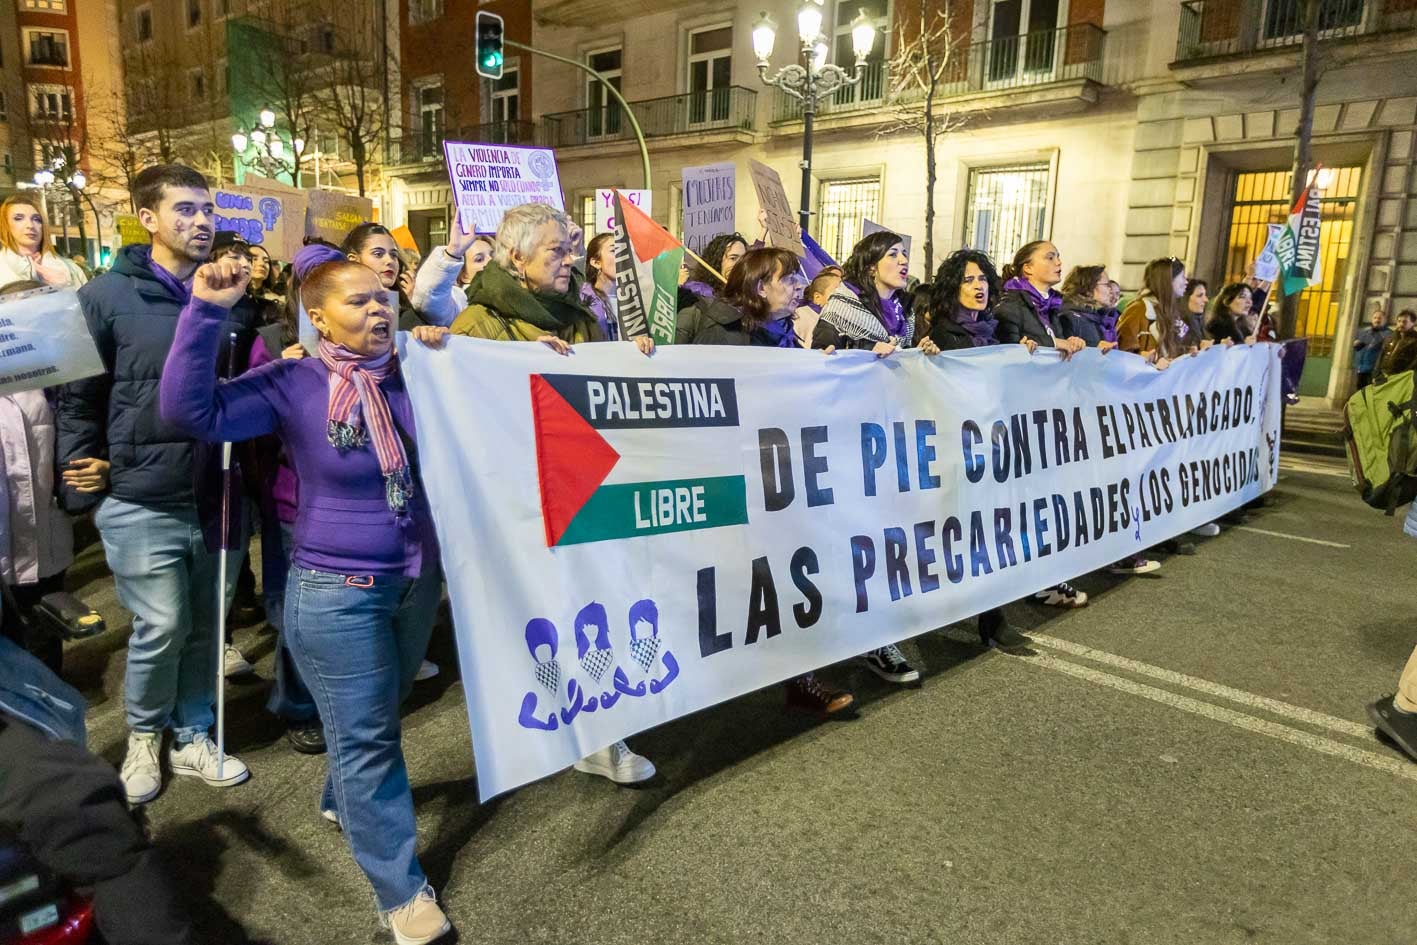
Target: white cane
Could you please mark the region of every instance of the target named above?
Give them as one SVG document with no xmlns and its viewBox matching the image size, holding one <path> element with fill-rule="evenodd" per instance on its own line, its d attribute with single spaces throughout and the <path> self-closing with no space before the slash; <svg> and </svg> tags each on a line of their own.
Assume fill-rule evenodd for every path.
<svg viewBox="0 0 1417 945">
<path fill-rule="evenodd" d="M 224 659 L 227 618 L 226 593 L 227 548 L 231 513 L 231 469 L 232 443 L 225 440 L 222 444 L 221 465 L 221 492 L 217 587 L 216 667 L 216 740 L 218 756 L 217 779 L 222 779 L 225 759 L 224 724 L 225 682 Z M 231 332 L 228 337 L 229 354 L 227 378 L 235 376 L 237 332 Z"/>
</svg>

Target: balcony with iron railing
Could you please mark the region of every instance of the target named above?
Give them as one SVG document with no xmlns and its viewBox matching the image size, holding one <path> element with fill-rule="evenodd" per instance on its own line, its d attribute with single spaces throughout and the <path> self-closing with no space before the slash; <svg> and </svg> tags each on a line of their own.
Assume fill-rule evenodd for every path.
<svg viewBox="0 0 1417 945">
<path fill-rule="evenodd" d="M 414 127 L 406 129 L 403 138 L 389 141 L 387 163 L 393 166 L 416 164 L 443 160 L 443 143 L 450 140 L 505 145 L 530 145 L 536 143 L 536 125 L 528 121 L 514 120 L 459 127 L 455 129 L 439 129 Z"/>
<path fill-rule="evenodd" d="M 1306 0 L 1184 0 L 1181 4 L 1176 63 L 1182 64 L 1215 58 L 1302 45 Z M 1318 0 L 1318 26 L 1320 40 L 1326 40 L 1383 34 L 1417 28 L 1417 3 L 1412 0 Z"/>
<path fill-rule="evenodd" d="M 756 90 L 735 86 L 727 87 L 628 103 L 646 139 L 720 132 L 751 132 L 756 121 Z M 548 147 L 559 148 L 606 143 L 634 138 L 633 130 L 617 102 L 606 106 L 543 115 L 542 120 L 543 143 Z"/>
<path fill-rule="evenodd" d="M 947 100 L 988 93 L 1025 90 L 1081 80 L 1101 83 L 1106 32 L 1093 24 L 1080 24 L 1059 29 L 1033 32 L 1018 36 L 969 44 L 957 51 L 955 61 L 947 67 L 936 96 Z M 892 92 L 887 63 L 869 64 L 858 84 L 841 90 L 817 105 L 818 114 L 866 111 L 924 95 L 918 90 Z M 774 103 L 773 119 L 776 123 L 802 119 L 802 102 L 778 90 Z"/>
</svg>

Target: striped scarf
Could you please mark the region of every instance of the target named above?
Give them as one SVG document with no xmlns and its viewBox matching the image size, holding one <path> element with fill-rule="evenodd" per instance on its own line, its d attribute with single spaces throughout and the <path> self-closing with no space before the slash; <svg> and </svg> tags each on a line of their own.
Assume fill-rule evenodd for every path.
<svg viewBox="0 0 1417 945">
<path fill-rule="evenodd" d="M 406 455 L 386 399 L 378 384 L 398 371 L 398 363 L 393 348 L 378 358 L 363 357 L 322 337 L 318 346 L 319 357 L 329 372 L 330 384 L 327 437 L 332 446 L 341 451 L 363 446 L 370 434 L 385 482 L 387 503 L 396 514 L 402 514 L 414 492 Z"/>
</svg>

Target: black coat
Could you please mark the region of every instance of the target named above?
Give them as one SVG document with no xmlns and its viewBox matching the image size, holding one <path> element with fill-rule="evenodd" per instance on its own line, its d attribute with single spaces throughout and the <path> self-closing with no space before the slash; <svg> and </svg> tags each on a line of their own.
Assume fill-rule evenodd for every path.
<svg viewBox="0 0 1417 945">
<path fill-rule="evenodd" d="M 116 498 L 144 506 L 169 507 L 195 503 L 194 442 L 162 419 L 159 409 L 159 383 L 183 304 L 150 270 L 150 246 L 133 244 L 118 251 L 112 270 L 83 286 L 78 293 L 85 318 L 107 373 L 61 386 L 56 411 L 58 463 L 78 458 L 107 458 L 111 464 L 108 493 Z M 223 327 L 218 365 L 229 364 L 229 334 L 238 333 L 238 371 L 245 368 L 256 333 L 256 310 L 247 298 L 235 305 Z M 93 508 L 103 496 L 80 494 L 65 486 L 60 491 L 61 505 L 72 513 Z"/>
<path fill-rule="evenodd" d="M 742 329 L 742 314 L 731 305 L 721 300 L 702 298 L 678 313 L 676 324 L 676 344 L 705 344 L 743 346 L 757 343 L 751 334 Z"/>
<path fill-rule="evenodd" d="M 1029 296 L 1020 290 L 1010 290 L 1003 293 L 998 304 L 994 308 L 992 314 L 999 321 L 995 336 L 999 342 L 1005 344 L 1018 343 L 1027 337 L 1043 347 L 1054 347 L 1054 339 L 1038 314 Z"/>
<path fill-rule="evenodd" d="M 946 317 L 936 319 L 930 328 L 929 337 L 941 351 L 960 350 L 966 350 L 974 347 L 972 337 L 960 323 L 951 318 Z"/>
</svg>

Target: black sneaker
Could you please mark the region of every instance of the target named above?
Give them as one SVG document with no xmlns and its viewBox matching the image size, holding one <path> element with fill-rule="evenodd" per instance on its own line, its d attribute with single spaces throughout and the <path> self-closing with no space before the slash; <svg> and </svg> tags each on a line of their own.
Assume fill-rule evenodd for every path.
<svg viewBox="0 0 1417 945">
<path fill-rule="evenodd" d="M 1394 703 L 1394 696 L 1388 695 L 1369 705 L 1367 711 L 1377 730 L 1385 735 L 1412 760 L 1417 761 L 1417 713 L 1410 713 L 1397 709 Z"/>
<path fill-rule="evenodd" d="M 985 647 L 995 647 L 1005 650 L 1016 650 L 1025 648 L 1031 643 L 1029 639 L 1010 625 L 1002 609 L 998 608 L 979 615 L 978 628 L 981 641 Z"/>
<path fill-rule="evenodd" d="M 321 721 L 317 718 L 312 720 L 292 722 L 287 730 L 286 737 L 293 749 L 300 753 L 315 755 L 327 753 L 327 745 Z"/>
<path fill-rule="evenodd" d="M 1172 539 L 1162 543 L 1161 547 L 1166 551 L 1172 554 L 1188 556 L 1196 554 L 1195 545 L 1191 542 L 1178 539 Z"/>
<path fill-rule="evenodd" d="M 893 644 L 869 652 L 860 658 L 867 668 L 880 678 L 889 682 L 900 684 L 914 683 L 920 681 L 920 673 L 909 664 L 898 646 Z"/>
<path fill-rule="evenodd" d="M 1086 606 L 1088 602 L 1088 597 L 1086 593 L 1075 588 L 1066 582 L 1062 582 L 1052 587 L 1047 588 L 1033 595 L 1034 601 L 1045 605 L 1066 608 L 1080 608 Z"/>
</svg>

